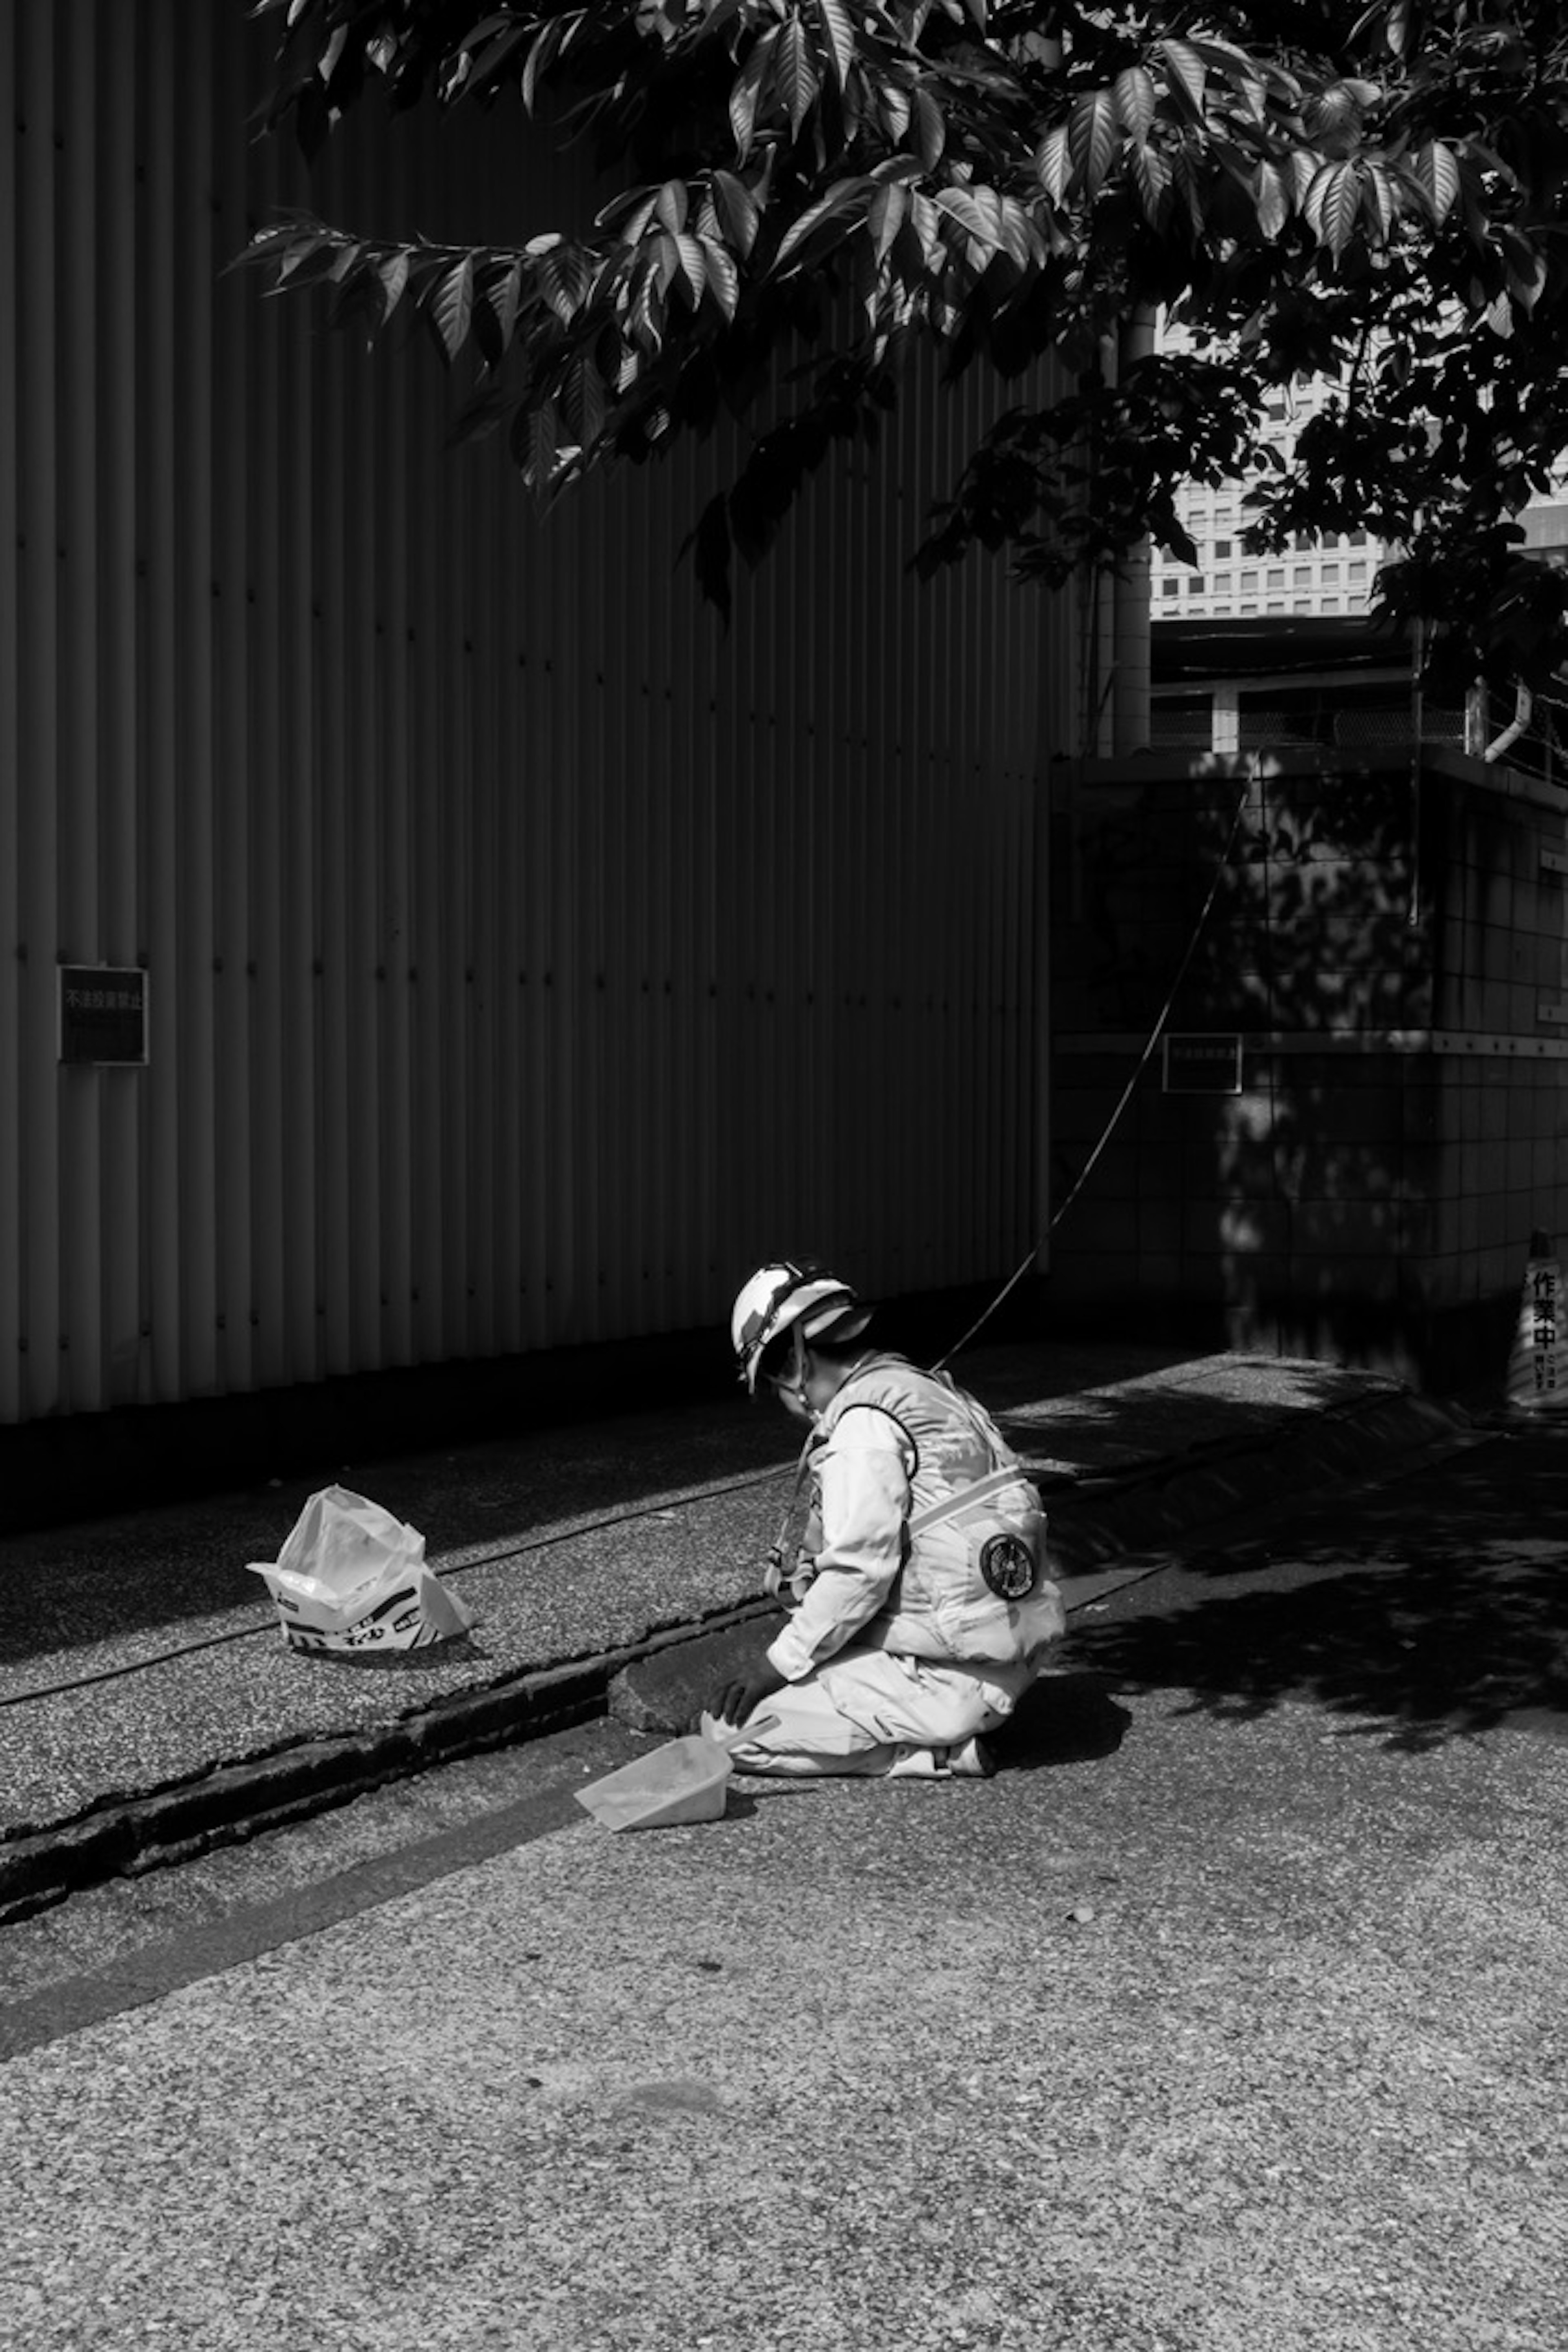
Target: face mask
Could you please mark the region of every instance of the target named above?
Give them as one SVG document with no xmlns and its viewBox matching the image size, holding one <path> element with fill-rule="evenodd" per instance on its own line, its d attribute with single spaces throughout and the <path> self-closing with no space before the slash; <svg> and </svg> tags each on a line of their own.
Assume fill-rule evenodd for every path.
<svg viewBox="0 0 1568 2352">
<path fill-rule="evenodd" d="M 806 1395 L 805 1354 L 797 1333 L 795 1341 L 789 1372 L 773 1376 L 773 1385 L 781 1402 L 791 1416 L 809 1426 L 814 1426 L 818 1418 Z"/>
</svg>

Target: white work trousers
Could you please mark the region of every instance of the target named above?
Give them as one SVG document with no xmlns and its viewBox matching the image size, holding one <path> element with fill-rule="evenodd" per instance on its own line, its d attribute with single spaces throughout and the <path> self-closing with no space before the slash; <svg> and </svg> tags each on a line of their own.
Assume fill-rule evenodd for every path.
<svg viewBox="0 0 1568 2352">
<path fill-rule="evenodd" d="M 850 1645 L 823 1662 L 810 1675 L 765 1698 L 754 1711 L 757 1720 L 776 1717 L 776 1724 L 731 1751 L 738 1770 L 775 1775 L 885 1775 L 921 1749 L 957 1746 L 1005 1722 L 1018 1697 L 1035 1678 L 1032 1667 L 942 1664 Z"/>
</svg>

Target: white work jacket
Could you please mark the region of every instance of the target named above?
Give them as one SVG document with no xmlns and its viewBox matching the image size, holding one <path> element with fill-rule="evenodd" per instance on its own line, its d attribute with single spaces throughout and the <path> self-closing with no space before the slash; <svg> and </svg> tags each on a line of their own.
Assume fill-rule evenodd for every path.
<svg viewBox="0 0 1568 2352">
<path fill-rule="evenodd" d="M 1047 1569 L 1044 1517 L 1037 1495 L 984 1409 L 943 1376 L 922 1372 L 901 1358 L 877 1354 L 853 1370 L 820 1418 L 809 1460 L 821 1536 L 800 1604 L 767 1654 L 784 1679 L 797 1682 L 850 1643 L 948 1664 L 1037 1666 L 1065 1624 L 1059 1593 Z"/>
</svg>

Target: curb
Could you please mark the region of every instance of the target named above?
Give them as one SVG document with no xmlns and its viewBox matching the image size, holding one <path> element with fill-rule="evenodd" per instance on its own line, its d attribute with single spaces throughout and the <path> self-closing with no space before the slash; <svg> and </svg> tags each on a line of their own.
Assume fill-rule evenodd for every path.
<svg viewBox="0 0 1568 2352">
<path fill-rule="evenodd" d="M 637 1643 L 546 1668 L 521 1671 L 368 1731 L 311 1739 L 216 1768 L 133 1797 L 104 1797 L 78 1817 L 0 1841 L 0 1928 L 106 1880 L 181 1863 L 217 1844 L 239 1842 L 462 1756 L 535 1738 L 611 1711 L 610 1685 L 626 1669 L 671 1648 L 776 1612 L 775 1601 L 763 1598 L 654 1633 Z M 1317 1480 L 1346 1486 L 1385 1484 L 1430 1460 L 1497 1434 L 1459 1407 L 1397 1394 L 1382 1402 L 1330 1407 L 1300 1436 L 1271 1432 L 1155 1461 L 1103 1479 L 1040 1475 L 1053 1559 L 1065 1580 L 1093 1579 L 1090 1591 L 1068 1600 L 1068 1613 L 1105 1589 L 1108 1564 L 1124 1559 L 1130 1580 L 1152 1572 L 1150 1555 L 1172 1549 L 1188 1533 L 1285 1500 L 1280 1488 Z"/>
<path fill-rule="evenodd" d="M 484 1750 L 545 1736 L 605 1712 L 607 1687 L 617 1672 L 663 1649 L 744 1622 L 776 1606 L 765 1599 L 651 1634 L 640 1643 L 542 1670 L 524 1670 L 369 1731 L 306 1740 L 279 1750 L 218 1767 L 129 1799 L 105 1798 L 80 1816 L 0 1842 L 0 1928 L 96 1885 L 186 1861 L 219 1843 L 233 1843 L 351 1801 L 374 1788 Z"/>
</svg>

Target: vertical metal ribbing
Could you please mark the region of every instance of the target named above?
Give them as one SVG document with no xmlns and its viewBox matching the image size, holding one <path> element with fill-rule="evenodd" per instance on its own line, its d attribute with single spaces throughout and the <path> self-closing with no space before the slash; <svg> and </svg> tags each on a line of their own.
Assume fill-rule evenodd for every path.
<svg viewBox="0 0 1568 2352">
<path fill-rule="evenodd" d="M 770 898 L 742 855 L 749 811 L 754 801 L 759 740 L 764 725 L 755 654 L 757 601 L 742 573 L 726 636 L 707 850 L 700 894 L 710 910 L 699 976 L 705 1142 L 704 1190 L 713 1210 L 714 1255 L 737 1281 L 743 1271 L 742 1261 L 779 1247 L 770 1192 L 778 1166 L 770 1099 L 761 1074 L 742 1067 L 735 1042 L 744 977 L 742 957 L 752 927 L 764 921 Z"/>
<path fill-rule="evenodd" d="M 316 1000 L 315 1072 L 321 1155 L 316 1187 L 320 1220 L 317 1275 L 325 1372 L 342 1376 L 355 1370 L 354 1288 L 357 1267 L 353 1233 L 359 1212 L 374 1216 L 373 1202 L 357 1199 L 353 1106 L 349 1079 L 353 960 L 347 672 L 350 658 L 345 471 L 350 460 L 348 377 L 359 355 L 340 336 L 317 339 L 313 385 L 314 433 L 320 457 L 312 495 L 309 592 L 313 620 L 314 929 L 312 964 Z"/>
<path fill-rule="evenodd" d="M 415 782 L 413 665 L 410 641 L 413 613 L 411 501 L 406 492 L 388 499 L 380 581 L 380 623 L 376 641 L 376 699 L 381 717 L 381 774 L 384 898 L 381 942 L 384 1085 L 379 1145 L 384 1163 L 383 1282 L 387 1302 L 384 1319 L 388 1363 L 405 1366 L 416 1360 L 414 1209 L 416 1125 L 422 1112 L 415 1087 L 411 970 L 414 952 L 417 876 L 412 848 L 411 798 Z M 384 447 L 384 476 L 389 484 L 407 484 L 414 464 L 406 370 L 387 389 Z"/>
<path fill-rule="evenodd" d="M 592 947 L 590 914 L 581 897 L 578 802 L 573 787 L 565 679 L 557 671 L 553 574 L 542 570 L 533 580 L 530 669 L 534 690 L 529 740 L 535 749 L 537 783 L 547 814 L 546 836 L 551 890 L 545 925 L 550 1213 L 544 1273 L 552 1338 L 571 1342 L 583 1339 L 581 1263 L 591 1187 L 581 1156 L 585 1090 L 584 967 Z"/>
<path fill-rule="evenodd" d="M 197 7 L 183 12 L 175 68 L 176 207 L 170 268 L 180 293 L 173 350 L 169 352 L 178 467 L 172 614 L 177 684 L 174 778 L 178 814 L 174 920 L 182 1026 L 177 1068 L 180 1097 L 179 1172 L 184 1393 L 221 1393 L 216 1108 L 217 1023 L 216 819 L 213 771 L 216 713 L 213 574 L 215 420 L 212 397 L 216 249 L 210 204 L 215 150 L 213 13 Z"/>
<path fill-rule="evenodd" d="M 205 775 L 193 779 L 193 790 L 210 790 L 214 809 L 215 941 L 212 1096 L 219 1385 L 226 1393 L 255 1385 L 257 1345 L 256 1219 L 258 1120 L 253 1075 L 260 967 L 256 938 L 253 821 L 269 781 L 256 767 L 248 688 L 255 610 L 250 599 L 252 553 L 247 467 L 229 463 L 229 436 L 252 447 L 249 404 L 259 323 L 241 288 L 217 277 L 223 262 L 244 238 L 243 157 L 230 146 L 227 126 L 244 114 L 244 93 L 236 48 L 225 41 L 214 52 L 215 135 L 210 178 L 196 197 L 211 225 L 214 277 L 212 406 L 220 429 L 214 441 L 210 600 L 214 670 L 214 724 Z"/>
<path fill-rule="evenodd" d="M 921 1286 L 923 1257 L 935 1246 L 931 1217 L 936 1153 L 910 1144 L 929 1071 L 921 1068 L 920 1042 L 931 1034 L 923 1007 L 942 950 L 942 934 L 923 883 L 925 861 L 913 854 L 911 828 L 901 821 L 901 805 L 919 775 L 910 753 L 911 699 L 922 671 L 907 604 L 869 593 L 873 581 L 899 579 L 909 551 L 901 487 L 862 457 L 854 465 L 847 517 L 854 528 L 854 557 L 844 568 L 846 635 L 852 651 L 843 702 L 847 772 L 856 795 L 879 795 L 878 881 L 904 936 L 919 942 L 894 988 L 900 1002 L 890 1020 L 887 1124 L 894 1139 L 889 1174 L 892 1212 L 886 1259 L 866 1277 L 887 1291 Z"/>
<path fill-rule="evenodd" d="M 25 560 L 19 550 L 19 364 L 16 335 L 0 331 L 0 1423 L 19 1419 L 23 1408 L 22 1186 L 25 1117 L 5 1116 L 8 1106 L 23 1107 L 21 1049 L 21 881 L 22 729 L 19 716 L 21 595 Z M 19 317 L 18 262 L 19 229 L 16 172 L 0 170 L 0 322 Z M 18 123 L 18 139 L 26 136 L 17 69 L 17 24 L 0 22 L 0 124 Z"/>
<path fill-rule="evenodd" d="M 574 1053 L 580 1082 L 574 1120 L 574 1152 L 582 1205 L 574 1254 L 576 1296 L 573 1337 L 588 1341 L 604 1336 L 607 1255 L 613 1247 L 617 1176 L 612 1155 L 605 1061 L 607 929 L 604 887 L 603 780 L 595 764 L 581 689 L 581 674 L 572 623 L 579 603 L 584 555 L 580 534 L 559 511 L 552 519 L 547 542 L 552 569 L 559 567 L 560 593 L 555 600 L 551 635 L 552 680 L 561 706 L 562 727 L 556 789 L 570 792 L 573 818 L 574 895 L 580 935 L 574 961 L 579 995 Z M 658 742 L 665 713 L 655 712 L 654 739 Z"/>
<path fill-rule="evenodd" d="M 465 1354 L 491 1355 L 499 1347 L 495 1296 L 498 1265 L 496 1221 L 502 1194 L 496 1158 L 500 1125 L 495 1075 L 500 919 L 497 871 L 499 795 L 494 680 L 498 645 L 494 596 L 496 530 L 492 506 L 480 507 L 469 492 L 474 516 L 470 574 L 473 585 L 462 628 L 461 669 L 470 750 L 470 845 L 468 865 L 464 953 L 468 1059 L 471 1090 L 465 1185 L 469 1205 L 469 1238 L 466 1259 L 460 1346 Z"/>
<path fill-rule="evenodd" d="M 138 125 L 137 305 L 139 326 L 134 377 L 138 435 L 138 681 L 141 698 L 138 876 L 153 1022 L 144 1095 L 141 1176 L 144 1206 L 142 1243 L 144 1343 L 141 1394 L 148 1402 L 171 1401 L 184 1392 L 181 1057 L 185 1027 L 181 967 L 177 751 L 184 672 L 174 619 L 179 430 L 174 412 L 175 273 L 170 265 L 179 209 L 174 173 L 184 144 L 175 106 L 176 28 L 169 9 L 150 5 L 143 29 Z"/>
<path fill-rule="evenodd" d="M 100 760 L 98 517 L 96 193 L 98 163 L 90 29 L 79 10 L 56 13 L 55 144 L 57 152 L 57 575 L 59 582 L 58 698 L 58 898 L 62 958 L 84 964 L 103 961 L 99 885 L 99 780 Z M 65 1410 L 92 1410 L 106 1402 L 102 1344 L 104 1263 L 100 1191 L 102 1087 L 93 1069 L 59 1071 L 61 1271 L 61 1403 Z"/>
<path fill-rule="evenodd" d="M 19 773 L 26 782 L 18 859 L 23 967 L 20 1054 L 23 1104 L 22 1245 L 26 1412 L 38 1415 L 57 1410 L 62 1398 L 59 1080 L 56 1054 L 57 888 L 59 869 L 57 572 L 57 382 L 52 329 L 57 268 L 54 136 L 56 98 L 51 21 L 45 11 L 32 8 L 19 16 L 18 310 L 32 328 L 19 341 L 18 435 L 20 455 Z"/>
<path fill-rule="evenodd" d="M 551 835 L 552 806 L 542 739 L 542 665 L 538 656 L 537 614 L 521 562 L 514 614 L 508 705 L 514 730 L 510 787 L 521 803 L 520 901 L 524 925 L 519 964 L 525 975 L 518 1084 L 525 1103 L 521 1171 L 526 1343 L 534 1348 L 548 1345 L 553 1313 L 552 1277 L 556 1154 L 552 1021 L 552 916 L 554 877 Z"/>
<path fill-rule="evenodd" d="M 552 1303 L 551 1334 L 557 1341 L 578 1342 L 585 1337 L 583 1289 L 595 1190 L 583 1153 L 588 1060 L 584 971 L 592 949 L 591 913 L 583 898 L 579 849 L 581 807 L 572 782 L 572 742 L 563 678 L 557 675 L 554 614 L 543 597 L 536 603 L 533 671 L 542 735 L 539 762 L 542 791 L 548 795 L 551 818 L 550 860 L 552 883 L 548 923 L 549 954 L 546 978 L 552 1074 L 550 1162 L 552 1207 L 545 1280 Z"/>
<path fill-rule="evenodd" d="M 439 709 L 440 749 L 431 780 L 445 800 L 434 871 L 438 877 L 433 1032 L 441 1040 L 442 1066 L 438 1094 L 443 1132 L 437 1180 L 441 1243 L 439 1352 L 461 1355 L 466 1348 L 468 1272 L 473 1243 L 473 1192 L 469 1179 L 470 1124 L 475 1108 L 472 1009 L 471 869 L 476 849 L 473 816 L 474 757 L 468 700 L 471 668 L 462 651 L 469 608 L 473 556 L 472 509 L 460 480 L 444 499 L 440 525 L 451 568 L 434 632 L 433 688 Z"/>
<path fill-rule="evenodd" d="M 671 864 L 668 883 L 671 946 L 671 1020 L 681 1045 L 681 1087 L 665 1110 L 665 1125 L 679 1129 L 682 1141 L 674 1164 L 684 1212 L 670 1235 L 672 1310 L 678 1324 L 695 1325 L 723 1289 L 735 1255 L 732 1190 L 721 1182 L 720 1139 L 727 1110 L 719 1098 L 721 941 L 730 913 L 716 880 L 720 840 L 732 803 L 744 716 L 743 688 L 736 685 L 731 639 L 710 615 L 709 723 L 694 730 L 690 773 L 687 782 L 688 833 L 684 865 Z M 687 584 L 679 575 L 672 583 L 672 594 Z"/>
<path fill-rule="evenodd" d="M 674 1081 L 660 1099 L 656 1147 L 664 1169 L 668 1213 L 652 1234 L 661 1273 L 653 1303 L 654 1328 L 691 1327 L 704 1318 L 721 1264 L 711 1117 L 697 1117 L 695 1106 L 712 1103 L 712 1002 L 708 992 L 715 922 L 710 875 L 715 814 L 733 751 L 734 705 L 720 692 L 723 635 L 716 613 L 696 614 L 702 634 L 699 704 L 682 738 L 682 758 L 672 785 L 677 819 L 666 847 L 660 913 L 664 951 L 652 974 L 658 999 L 660 1049 Z M 669 593 L 685 593 L 695 607 L 694 576 L 689 562 L 670 573 Z M 700 490 L 692 467 L 693 511 Z"/>
<path fill-rule="evenodd" d="M 252 895 L 249 937 L 254 972 L 250 979 L 251 1228 L 254 1379 L 260 1387 L 279 1384 L 289 1377 L 289 1343 L 286 1322 L 289 1274 L 285 1074 L 292 1051 L 285 1028 L 285 832 L 289 786 L 287 687 L 283 658 L 284 610 L 292 598 L 284 570 L 285 503 L 281 491 L 286 373 L 280 363 L 276 305 L 264 310 L 246 301 L 249 341 L 243 412 L 248 462 L 244 469 L 247 500 L 245 722 L 248 738 L 249 820 Z M 245 218 L 246 182 L 242 179 L 237 198 L 225 201 L 229 239 L 241 243 L 250 226 Z"/>
<path fill-rule="evenodd" d="M 317 973 L 318 946 L 316 815 L 318 793 L 315 703 L 321 690 L 313 553 L 313 513 L 321 471 L 315 431 L 316 343 L 281 305 L 270 305 L 268 320 L 280 358 L 276 382 L 286 424 L 275 488 L 279 520 L 279 687 L 282 707 L 279 807 L 280 876 L 279 1000 L 282 1053 L 280 1090 L 275 1108 L 283 1161 L 283 1252 L 279 1304 L 289 1378 L 301 1382 L 321 1376 L 328 1367 L 321 1264 L 325 1245 L 319 1173 L 324 1154 L 318 1071 L 321 1045 L 321 980 Z M 269 168 L 281 162 L 275 150 L 267 151 Z"/>
<path fill-rule="evenodd" d="M 408 674 L 411 795 L 410 846 L 413 876 L 405 956 L 414 1125 L 410 1147 L 413 1247 L 410 1294 L 416 1360 L 433 1362 L 448 1351 L 444 1334 L 447 1205 L 443 1193 L 447 1124 L 452 1112 L 447 1083 L 448 1045 L 442 1028 L 444 942 L 442 904 L 445 821 L 451 793 L 439 688 L 445 566 L 435 562 L 432 551 L 450 541 L 444 528 L 443 480 L 417 451 L 403 492 L 409 503 L 412 591 L 404 654 Z M 422 403 L 411 409 L 411 430 L 426 431 L 428 413 Z"/>
<path fill-rule="evenodd" d="M 503 527 L 491 530 L 486 595 L 492 617 L 487 650 L 486 710 L 495 799 L 492 874 L 496 932 L 491 984 L 494 995 L 491 1055 L 484 1081 L 493 1098 L 495 1167 L 493 1304 L 495 1345 L 509 1353 L 526 1345 L 526 1113 L 525 1095 L 527 923 L 524 887 L 526 800 L 515 770 L 514 720 L 518 668 L 518 618 L 509 534 Z"/>
<path fill-rule="evenodd" d="M 625 732 L 609 725 L 603 673 L 605 605 L 620 612 L 623 581 L 605 561 L 601 502 L 584 500 L 582 539 L 601 559 L 583 565 L 574 621 L 586 721 L 586 767 L 599 778 L 601 795 L 596 885 L 604 926 L 603 1154 L 606 1166 L 606 1214 L 602 1239 L 608 1279 L 600 1307 L 612 1327 L 631 1333 L 645 1328 L 649 1128 L 657 1111 L 646 980 L 653 906 L 663 888 L 663 828 L 649 820 L 657 796 L 629 788 Z M 641 866 L 641 887 L 634 887 L 630 877 Z"/>
<path fill-rule="evenodd" d="M 138 894 L 136 456 L 138 422 L 135 381 L 137 194 L 134 94 L 137 81 L 141 8 L 134 5 L 111 13 L 102 30 L 93 133 L 100 157 L 94 240 L 102 272 L 96 289 L 100 342 L 95 394 L 100 446 L 98 509 L 100 647 L 99 682 L 100 939 L 106 959 L 123 967 L 139 963 L 143 947 Z M 133 1069 L 102 1074 L 102 1172 L 104 1402 L 110 1406 L 142 1402 L 148 1392 L 143 1336 L 140 1140 L 145 1108 L 146 1072 Z"/>
<path fill-rule="evenodd" d="M 343 713 L 342 772 L 322 782 L 343 803 L 341 972 L 344 1013 L 343 1061 L 338 1081 L 346 1108 L 348 1165 L 343 1195 L 348 1221 L 349 1314 L 347 1359 L 353 1370 L 379 1367 L 385 1361 L 382 1303 L 386 1164 L 379 1146 L 384 1063 L 383 1020 L 385 990 L 380 980 L 383 880 L 380 848 L 386 815 L 382 801 L 381 724 L 375 696 L 375 625 L 381 578 L 381 534 L 376 492 L 380 410 L 367 380 L 373 362 L 343 337 L 347 360 L 342 477 L 342 667 L 338 696 Z"/>
</svg>

